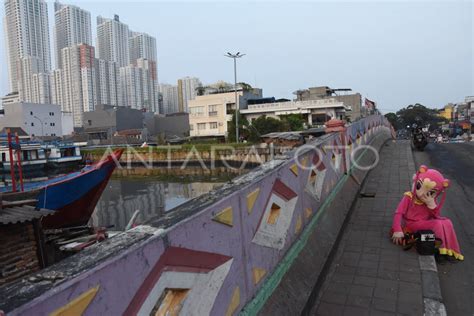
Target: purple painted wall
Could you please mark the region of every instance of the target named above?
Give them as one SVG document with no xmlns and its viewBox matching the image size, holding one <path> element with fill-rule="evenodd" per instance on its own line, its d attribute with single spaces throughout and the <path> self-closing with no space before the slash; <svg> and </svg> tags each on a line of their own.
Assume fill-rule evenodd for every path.
<svg viewBox="0 0 474 316">
<path fill-rule="evenodd" d="M 210 287 L 209 293 L 216 291 L 215 299 L 204 290 L 198 300 L 189 295 L 182 304 L 209 304 L 210 314 L 214 315 L 235 314 L 252 299 L 315 214 L 324 200 L 344 173 L 343 158 L 344 150 L 340 150 L 341 158 L 338 172 L 332 165 L 333 152 L 338 162 L 337 150 L 325 149 L 322 160 L 327 169 L 320 201 L 307 188 L 311 169 L 298 167 L 297 176 L 291 167 L 296 163 L 294 159 L 312 161 L 315 151 L 302 149 L 296 158 L 292 155 L 280 161 L 268 164 L 264 169 L 271 169 L 263 172 L 255 170 L 227 185 L 225 189 L 209 193 L 210 196 L 226 192 L 227 194 L 219 196 L 217 200 L 196 213 L 162 230 L 147 229 L 149 236 L 106 260 L 96 264 L 86 271 L 77 275 L 70 275 L 27 303 L 12 310 L 6 310 L 12 315 L 37 315 L 48 314 L 64 306 L 88 290 L 99 285 L 99 289 L 93 298 L 86 306 L 84 315 L 122 315 L 133 301 L 143 296 L 153 295 L 151 290 L 159 281 L 151 282 L 151 271 L 161 277 L 167 271 L 183 272 L 183 282 L 191 283 L 191 288 L 199 282 L 192 283 L 193 277 L 211 273 L 212 258 L 206 259 L 207 252 L 231 257 L 233 261 L 229 271 L 218 278 L 220 281 Z M 293 209 L 281 209 L 277 220 L 290 221 L 286 230 L 277 231 L 265 237 L 275 241 L 286 233 L 282 249 L 263 246 L 255 239 L 261 223 L 268 220 L 265 214 L 270 202 L 280 198 L 272 189 L 277 178 L 298 195 Z M 372 116 L 351 124 L 343 135 L 347 141 L 350 137 L 353 143 L 353 151 L 358 146 L 369 143 L 378 133 L 390 131 L 390 124 L 381 116 Z M 168 247 L 184 248 L 202 252 L 203 263 L 197 264 L 189 261 L 186 257 L 161 258 Z M 314 141 L 311 145 L 320 148 L 329 145 L 342 145 L 341 134 L 335 133 Z M 215 215 L 230 207 L 232 208 L 232 224 L 219 222 Z M 247 194 L 260 190 L 250 214 L 247 207 Z M 20 288 L 27 294 L 32 292 L 31 288 L 37 285 L 25 281 Z M 80 253 L 73 258 L 78 262 L 87 258 L 94 254 Z M 265 272 L 263 277 L 255 284 L 254 269 Z M 151 283 L 148 290 L 141 285 Z M 170 213 L 181 211 L 179 206 Z M 56 271 L 54 266 L 47 271 Z M 359 134 L 360 144 L 356 144 Z M 310 215 L 305 209 L 311 209 Z M 124 234 L 136 234 L 132 231 Z M 237 286 L 239 295 L 235 295 Z M 176 284 L 177 289 L 182 285 Z M 284 217 L 291 213 L 291 217 Z M 103 247 L 100 243 L 97 248 Z M 346 157 L 351 156 L 346 152 Z"/>
</svg>

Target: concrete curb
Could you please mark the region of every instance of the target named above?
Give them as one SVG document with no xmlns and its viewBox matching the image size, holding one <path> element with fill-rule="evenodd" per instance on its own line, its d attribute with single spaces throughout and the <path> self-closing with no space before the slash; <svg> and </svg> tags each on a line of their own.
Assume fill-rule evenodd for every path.
<svg viewBox="0 0 474 316">
<path fill-rule="evenodd" d="M 424 306 L 424 315 L 429 316 L 443 316 L 447 315 L 446 309 L 442 301 L 442 296 L 436 263 L 434 257 L 435 256 L 419 256 L 419 263 L 421 271 L 422 287 L 422 291 Z"/>
<path fill-rule="evenodd" d="M 423 302 L 424 306 L 424 316 L 446 316 L 447 314 L 445 306 L 442 301 L 443 301 L 440 284 L 436 262 L 434 256 L 423 256 L 419 255 L 419 264 L 421 272 Z M 411 146 L 407 148 L 407 156 L 410 158 L 408 163 L 410 171 L 414 174 L 416 171 L 416 167 Z M 411 181 L 410 186 L 411 188 Z"/>
</svg>

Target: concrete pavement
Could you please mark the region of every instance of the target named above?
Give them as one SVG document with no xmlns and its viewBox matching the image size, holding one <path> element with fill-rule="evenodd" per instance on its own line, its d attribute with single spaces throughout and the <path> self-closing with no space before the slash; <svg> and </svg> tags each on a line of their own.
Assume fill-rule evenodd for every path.
<svg viewBox="0 0 474 316">
<path fill-rule="evenodd" d="M 423 315 L 424 311 L 423 299 L 428 288 L 436 289 L 437 274 L 435 281 L 421 277 L 427 273 L 421 270 L 418 254 L 414 251 L 404 251 L 390 242 L 388 234 L 391 226 L 394 212 L 404 192 L 409 190 L 412 176 L 416 170 L 408 141 L 389 142 L 381 148 L 380 161 L 376 168 L 371 171 L 362 189 L 361 193 L 375 193 L 374 197 L 359 197 L 356 202 L 329 268 L 324 281 L 315 289 L 318 293 L 316 302 L 311 311 L 311 315 Z"/>
</svg>

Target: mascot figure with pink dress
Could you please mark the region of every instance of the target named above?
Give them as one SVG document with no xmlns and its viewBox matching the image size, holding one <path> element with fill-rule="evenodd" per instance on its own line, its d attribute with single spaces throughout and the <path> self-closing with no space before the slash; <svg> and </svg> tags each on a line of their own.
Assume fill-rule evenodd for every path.
<svg viewBox="0 0 474 316">
<path fill-rule="evenodd" d="M 445 179 L 441 173 L 436 170 L 427 168 L 426 166 L 422 165 L 414 177 L 414 183 L 412 192 L 406 192 L 398 206 L 394 216 L 392 228 L 392 241 L 396 244 L 402 244 L 405 236 L 404 232 L 408 231 L 412 233 L 424 230 L 430 230 L 434 232 L 435 236 L 441 240 L 441 244 L 439 248 L 439 255 L 448 256 L 462 261 L 464 258 L 460 251 L 460 249 L 453 225 L 450 219 L 440 216 L 440 212 L 445 200 L 446 194 L 446 190 L 449 185 L 449 180 Z"/>
</svg>

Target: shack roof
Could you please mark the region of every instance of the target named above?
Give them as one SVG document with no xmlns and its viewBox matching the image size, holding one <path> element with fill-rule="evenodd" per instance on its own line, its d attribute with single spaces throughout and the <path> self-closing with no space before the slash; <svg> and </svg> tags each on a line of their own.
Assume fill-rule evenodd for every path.
<svg viewBox="0 0 474 316">
<path fill-rule="evenodd" d="M 52 214 L 55 211 L 44 209 L 36 209 L 35 207 L 27 205 L 23 205 L 21 206 L 17 206 L 0 209 L 0 224 L 3 225 L 13 224 L 27 222 Z"/>
</svg>

